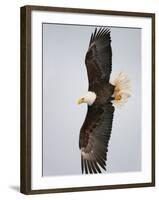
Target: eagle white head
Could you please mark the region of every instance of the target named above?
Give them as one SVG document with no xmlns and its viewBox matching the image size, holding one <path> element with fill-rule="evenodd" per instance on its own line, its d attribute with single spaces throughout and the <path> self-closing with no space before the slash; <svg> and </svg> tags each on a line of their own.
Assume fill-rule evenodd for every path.
<svg viewBox="0 0 159 200">
<path fill-rule="evenodd" d="M 95 102 L 97 96 L 94 92 L 90 91 L 88 91 L 86 95 L 82 97 L 78 100 L 78 104 L 86 103 L 90 106 L 93 105 L 94 101 Z"/>
</svg>

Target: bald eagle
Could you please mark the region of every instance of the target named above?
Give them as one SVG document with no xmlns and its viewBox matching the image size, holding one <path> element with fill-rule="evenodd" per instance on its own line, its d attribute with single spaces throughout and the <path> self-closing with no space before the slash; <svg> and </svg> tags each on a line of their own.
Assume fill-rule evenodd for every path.
<svg viewBox="0 0 159 200">
<path fill-rule="evenodd" d="M 78 101 L 78 104 L 84 103 L 88 103 L 88 108 L 85 120 L 82 126 L 80 131 L 79 142 L 79 146 L 81 153 L 81 167 L 82 173 L 102 173 L 101 169 L 106 170 L 106 164 L 108 148 L 108 144 L 110 139 L 112 128 L 114 109 L 115 111 L 114 105 L 122 105 L 127 101 L 130 96 L 129 91 L 130 86 L 129 81 L 127 77 L 124 73 L 120 73 L 117 77 L 112 83 L 110 80 L 110 76 L 112 69 L 112 55 L 111 42 L 110 29 L 106 28 L 95 28 L 95 32 L 91 34 L 91 36 L 88 49 L 85 58 L 85 62 L 87 70 L 89 85 L 88 91 L 85 96 L 81 97 Z"/>
</svg>

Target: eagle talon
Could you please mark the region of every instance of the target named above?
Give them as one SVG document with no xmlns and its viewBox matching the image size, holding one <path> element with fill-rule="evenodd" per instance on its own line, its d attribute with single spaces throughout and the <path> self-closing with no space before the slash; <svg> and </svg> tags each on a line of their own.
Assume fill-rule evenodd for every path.
<svg viewBox="0 0 159 200">
<path fill-rule="evenodd" d="M 116 101 L 120 101 L 122 97 L 120 96 L 122 95 L 116 95 L 115 98 Z"/>
</svg>

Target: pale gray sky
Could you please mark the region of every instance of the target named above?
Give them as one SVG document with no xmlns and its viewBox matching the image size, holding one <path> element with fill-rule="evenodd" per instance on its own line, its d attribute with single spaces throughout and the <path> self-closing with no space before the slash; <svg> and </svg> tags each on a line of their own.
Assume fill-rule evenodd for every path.
<svg viewBox="0 0 159 200">
<path fill-rule="evenodd" d="M 91 34 L 96 27 L 90 26 L 60 25 L 50 24 L 43 24 L 43 176 L 66 175 L 72 175 L 81 174 L 81 166 L 79 146 L 79 132 L 85 118 L 87 110 L 87 105 L 77 106 L 77 99 L 87 92 L 88 84 L 86 69 L 84 61 Z M 116 75 L 121 71 L 127 74 L 131 82 L 131 97 L 126 105 L 120 109 L 116 108 L 115 111 L 111 136 L 109 144 L 107 164 L 107 173 L 138 171 L 141 169 L 141 29 L 120 28 L 110 27 L 111 31 L 112 44 L 112 51 L 113 55 L 112 60 L 112 75 Z"/>
</svg>

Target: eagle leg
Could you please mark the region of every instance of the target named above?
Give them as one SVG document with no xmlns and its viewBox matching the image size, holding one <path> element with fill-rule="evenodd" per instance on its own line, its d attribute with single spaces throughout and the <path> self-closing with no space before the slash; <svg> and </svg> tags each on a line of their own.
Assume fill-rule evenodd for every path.
<svg viewBox="0 0 159 200">
<path fill-rule="evenodd" d="M 116 99 L 114 98 L 116 97 L 112 97 L 112 96 L 108 98 L 107 101 L 108 102 L 110 102 Z"/>
</svg>

